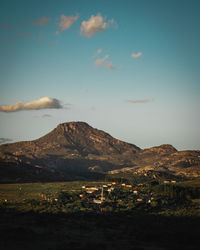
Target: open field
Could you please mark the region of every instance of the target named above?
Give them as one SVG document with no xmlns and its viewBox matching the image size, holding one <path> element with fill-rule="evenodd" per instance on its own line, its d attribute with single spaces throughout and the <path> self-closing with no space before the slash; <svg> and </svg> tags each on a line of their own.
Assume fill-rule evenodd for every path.
<svg viewBox="0 0 200 250">
<path fill-rule="evenodd" d="M 86 184 L 93 185 L 101 185 L 105 183 L 106 182 L 85 182 L 76 181 L 72 182 L 62 182 L 40 183 L 36 183 L 4 184 L 0 184 L 0 200 L 2 201 L 6 199 L 12 201 L 21 201 L 25 199 L 39 199 L 41 198 L 41 194 L 49 195 L 56 198 L 59 193 L 59 192 L 64 191 L 74 192 L 79 191 L 81 190 L 81 186 Z"/>
</svg>

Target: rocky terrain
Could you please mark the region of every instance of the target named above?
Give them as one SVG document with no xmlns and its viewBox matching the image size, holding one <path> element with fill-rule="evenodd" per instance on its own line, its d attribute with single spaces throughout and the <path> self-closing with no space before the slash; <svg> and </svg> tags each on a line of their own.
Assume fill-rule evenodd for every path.
<svg viewBox="0 0 200 250">
<path fill-rule="evenodd" d="M 137 175 L 151 175 L 154 179 L 164 174 L 170 175 L 168 176 L 194 178 L 200 176 L 200 151 L 177 151 L 172 145 L 163 145 L 143 150 L 136 146 L 116 139 L 103 131 L 93 128 L 86 123 L 82 122 L 71 122 L 58 125 L 55 129 L 46 135 L 34 141 L 21 142 L 6 144 L 0 146 L 0 182 L 46 181 L 72 180 L 79 179 L 92 178 L 107 174 L 114 174 L 122 172 L 126 172 Z"/>
</svg>

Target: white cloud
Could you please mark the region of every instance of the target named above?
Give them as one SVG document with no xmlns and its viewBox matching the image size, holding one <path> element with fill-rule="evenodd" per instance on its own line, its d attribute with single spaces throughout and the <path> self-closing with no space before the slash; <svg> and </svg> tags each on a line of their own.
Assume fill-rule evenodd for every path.
<svg viewBox="0 0 200 250">
<path fill-rule="evenodd" d="M 70 28 L 74 22 L 78 20 L 79 16 L 78 14 L 75 16 L 69 16 L 61 15 L 61 20 L 59 24 L 59 30 L 57 30 L 56 34 L 59 34 L 60 32 Z"/>
<path fill-rule="evenodd" d="M 153 99 L 140 99 L 126 100 L 126 101 L 130 103 L 145 103 L 154 102 L 155 101 L 154 97 Z"/>
<path fill-rule="evenodd" d="M 80 32 L 83 36 L 84 35 L 88 37 L 91 37 L 97 33 L 97 32 L 106 30 L 109 26 L 109 25 L 114 23 L 114 21 L 113 19 L 106 22 L 105 18 L 102 17 L 101 14 L 97 14 L 96 16 L 92 15 L 88 21 L 84 21 L 81 23 Z"/>
<path fill-rule="evenodd" d="M 98 49 L 92 57 L 92 58 L 96 58 L 95 57 L 102 53 L 102 49 Z"/>
<path fill-rule="evenodd" d="M 105 62 L 104 64 L 106 68 L 113 70 L 117 68 L 111 63 L 113 62 Z"/>
<path fill-rule="evenodd" d="M 32 25 L 37 26 L 44 26 L 48 21 L 49 23 L 50 19 L 51 18 L 43 17 L 37 20 L 37 21 L 32 23 Z"/>
<path fill-rule="evenodd" d="M 136 58 L 140 57 L 141 55 L 142 57 L 142 52 L 137 52 L 139 53 L 133 53 L 132 52 L 131 57 Z"/>
<path fill-rule="evenodd" d="M 8 105 L 4 105 L 0 106 L 0 111 L 3 112 L 14 112 L 22 110 L 31 110 L 48 109 L 59 109 L 63 108 L 60 101 L 54 98 L 46 97 L 41 97 L 43 98 L 26 103 L 22 103 L 24 102 L 20 101 L 14 104 Z"/>
<path fill-rule="evenodd" d="M 97 59 L 94 63 L 95 66 L 99 66 L 103 64 L 107 58 L 108 59 L 110 56 L 109 55 L 105 55 L 104 58 Z"/>
</svg>

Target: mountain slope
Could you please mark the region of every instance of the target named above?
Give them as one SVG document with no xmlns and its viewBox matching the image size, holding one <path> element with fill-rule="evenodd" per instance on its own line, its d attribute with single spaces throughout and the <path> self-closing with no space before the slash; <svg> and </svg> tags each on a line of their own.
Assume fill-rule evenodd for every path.
<svg viewBox="0 0 200 250">
<path fill-rule="evenodd" d="M 23 170 L 22 166 L 29 167 L 34 174 L 34 171 L 37 178 L 41 178 L 45 175 L 45 180 L 48 173 L 54 172 L 55 179 L 69 178 L 69 176 L 73 176 L 71 178 L 83 176 L 92 170 L 98 169 L 98 172 L 104 172 L 112 169 L 121 168 L 121 165 L 106 160 L 111 156 L 128 155 L 134 156 L 141 149 L 135 145 L 126 143 L 116 139 L 103 131 L 93 128 L 86 123 L 82 122 L 72 122 L 68 123 L 64 123 L 59 125 L 52 131 L 46 135 L 36 140 L 27 142 L 21 142 L 6 144 L 0 146 L 0 165 L 1 163 L 0 172 L 2 177 L 6 171 L 6 174 L 8 165 Z M 22 175 L 22 179 L 26 178 L 27 174 L 22 171 L 25 176 Z M 45 174 L 40 174 L 44 172 Z"/>
<path fill-rule="evenodd" d="M 163 173 L 175 176 L 196 177 L 200 176 L 200 151 L 177 151 L 173 146 L 164 144 L 160 146 L 142 150 L 135 145 L 124 142 L 116 139 L 103 131 L 93 128 L 86 123 L 81 122 L 62 123 L 49 133 L 42 137 L 33 141 L 21 142 L 6 144 L 0 146 L 0 170 L 1 182 L 10 180 L 15 181 L 39 181 L 68 180 L 87 178 L 92 178 L 100 176 L 110 171 L 110 174 L 129 170 L 130 174 L 146 175 L 149 173 Z"/>
</svg>

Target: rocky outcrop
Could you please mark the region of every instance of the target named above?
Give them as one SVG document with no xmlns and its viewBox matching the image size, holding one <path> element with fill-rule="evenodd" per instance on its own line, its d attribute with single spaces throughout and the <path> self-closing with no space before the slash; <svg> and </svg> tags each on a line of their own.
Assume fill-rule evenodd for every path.
<svg viewBox="0 0 200 250">
<path fill-rule="evenodd" d="M 142 152 L 142 154 L 149 154 L 153 153 L 162 154 L 169 154 L 177 152 L 177 151 L 172 145 L 168 144 L 164 144 L 159 146 L 148 148 L 150 149 L 144 149 Z"/>
</svg>

